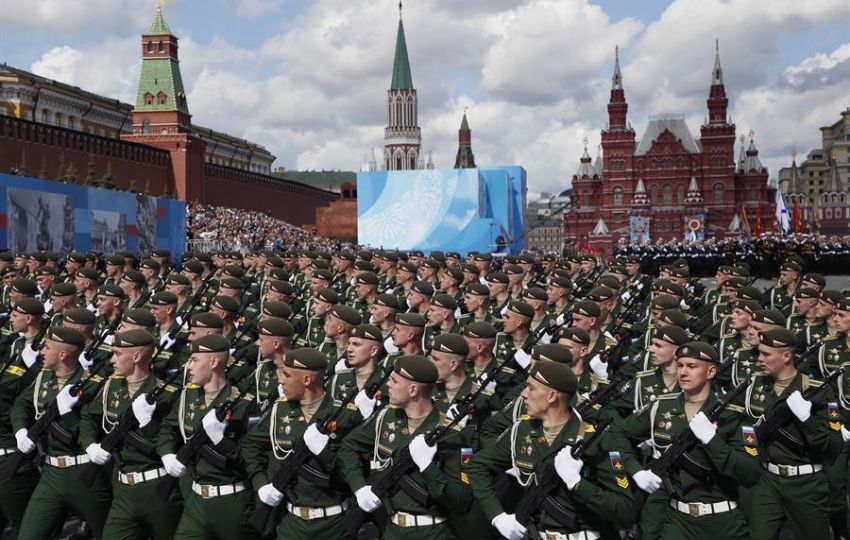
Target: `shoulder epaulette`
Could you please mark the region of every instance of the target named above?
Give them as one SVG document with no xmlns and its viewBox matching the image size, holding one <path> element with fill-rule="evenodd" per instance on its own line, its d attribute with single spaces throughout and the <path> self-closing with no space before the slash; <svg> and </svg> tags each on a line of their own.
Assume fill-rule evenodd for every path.
<svg viewBox="0 0 850 540">
<path fill-rule="evenodd" d="M 184 388 L 188 390 L 195 390 L 201 387 L 200 386 L 200 385 L 192 383 L 186 384 Z"/>
<path fill-rule="evenodd" d="M 734 404 L 730 404 L 726 406 L 727 410 L 738 413 L 744 413 L 746 409 L 744 407 L 737 405 Z"/>
<path fill-rule="evenodd" d="M 112 375 L 110 375 L 109 378 L 111 380 L 115 380 L 124 379 L 125 377 L 125 376 L 114 374 Z"/>
<path fill-rule="evenodd" d="M 681 395 L 681 392 L 670 392 L 672 393 L 667 393 L 659 395 L 657 399 L 660 400 L 678 399 Z"/>
<path fill-rule="evenodd" d="M 254 401 L 255 397 L 254 395 L 250 393 L 245 393 L 242 399 L 246 401 L 250 402 Z"/>
<path fill-rule="evenodd" d="M 533 417 L 527 414 L 523 414 L 525 415 L 520 416 L 519 421 L 526 421 L 533 420 Z"/>
<path fill-rule="evenodd" d="M 655 369 L 652 369 L 648 370 L 639 371 L 634 375 L 637 377 L 643 377 L 652 375 L 655 373 Z"/>
<path fill-rule="evenodd" d="M 91 376 L 84 382 L 88 383 L 90 382 L 94 383 L 98 383 L 103 380 L 103 377 L 97 374 L 95 374 Z"/>
<path fill-rule="evenodd" d="M 287 397 L 284 395 L 283 395 L 277 398 L 279 399 L 275 400 L 279 402 L 284 402 L 288 401 Z"/>
</svg>

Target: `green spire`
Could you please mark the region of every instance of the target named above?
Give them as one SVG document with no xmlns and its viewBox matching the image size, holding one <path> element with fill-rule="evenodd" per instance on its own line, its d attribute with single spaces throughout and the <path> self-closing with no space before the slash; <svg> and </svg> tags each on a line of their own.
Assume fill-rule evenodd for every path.
<svg viewBox="0 0 850 540">
<path fill-rule="evenodd" d="M 461 125 L 459 129 L 463 131 L 467 131 L 470 129 L 468 123 L 466 113 L 464 112 Z"/>
<path fill-rule="evenodd" d="M 176 48 L 172 49 L 170 43 L 172 39 L 176 42 L 176 38 L 172 37 L 169 29 L 162 15 L 162 9 L 161 4 L 157 9 L 156 15 L 150 30 L 147 35 L 162 35 L 167 36 L 160 41 L 143 38 L 143 45 L 145 52 L 142 62 L 135 111 L 178 111 L 189 115 L 185 91 L 180 71 Z M 164 54 L 160 56 L 156 53 L 163 50 L 167 50 L 169 54 Z"/>
<path fill-rule="evenodd" d="M 167 35 L 171 34 L 170 29 L 164 18 L 162 11 L 162 1 L 157 8 L 154 20 L 150 28 L 148 34 L 153 35 Z"/>
<path fill-rule="evenodd" d="M 403 25 L 401 17 L 401 1 L 399 4 L 400 16 L 397 37 L 391 84 L 391 90 L 406 89 L 413 89 L 413 85 Z"/>
</svg>

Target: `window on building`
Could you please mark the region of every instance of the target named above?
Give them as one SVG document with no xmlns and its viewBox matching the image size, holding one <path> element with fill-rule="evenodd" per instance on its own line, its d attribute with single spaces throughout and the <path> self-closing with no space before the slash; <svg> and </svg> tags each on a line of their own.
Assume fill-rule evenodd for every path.
<svg viewBox="0 0 850 540">
<path fill-rule="evenodd" d="M 713 185 L 714 203 L 720 203 L 724 201 L 725 195 L 725 189 L 723 183 L 717 183 Z"/>
<path fill-rule="evenodd" d="M 668 184 L 665 184 L 662 190 L 663 204 L 668 205 L 672 204 L 673 200 L 673 193 L 672 186 Z"/>
<path fill-rule="evenodd" d="M 149 41 L 146 45 L 147 51 L 149 53 L 153 53 L 154 51 L 154 46 L 153 42 Z"/>
<path fill-rule="evenodd" d="M 159 41 L 158 44 L 158 51 L 159 53 L 163 53 L 165 52 L 165 48 L 164 43 L 163 41 Z"/>
<path fill-rule="evenodd" d="M 145 105 L 153 105 L 154 101 L 154 96 L 151 92 L 146 92 L 144 95 L 144 101 Z"/>
<path fill-rule="evenodd" d="M 684 184 L 679 184 L 676 188 L 676 201 L 680 204 L 684 202 L 685 196 L 685 188 Z"/>
<path fill-rule="evenodd" d="M 832 208 L 826 208 L 825 211 L 826 217 L 827 219 L 831 219 L 833 215 L 833 213 Z"/>
<path fill-rule="evenodd" d="M 167 98 L 168 100 L 167 94 L 161 91 L 157 94 L 157 104 L 160 105 L 165 105 L 167 102 Z"/>
<path fill-rule="evenodd" d="M 142 133 L 145 134 L 150 134 L 151 132 L 150 122 L 148 120 L 144 120 L 142 123 Z"/>
<path fill-rule="evenodd" d="M 651 203 L 656 204 L 660 203 L 659 199 L 658 194 L 658 189 L 656 185 L 652 185 L 650 188 L 650 199 Z"/>
<path fill-rule="evenodd" d="M 615 186 L 613 189 L 613 203 L 615 206 L 619 206 L 623 204 L 623 189 L 619 186 Z"/>
</svg>

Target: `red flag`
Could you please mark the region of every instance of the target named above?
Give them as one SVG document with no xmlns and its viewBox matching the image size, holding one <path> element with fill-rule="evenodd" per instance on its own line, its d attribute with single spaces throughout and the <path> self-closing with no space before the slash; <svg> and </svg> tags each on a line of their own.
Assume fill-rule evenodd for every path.
<svg viewBox="0 0 850 540">
<path fill-rule="evenodd" d="M 762 210 L 760 204 L 757 209 L 757 221 L 754 233 L 756 237 L 760 237 L 762 233 Z"/>
<path fill-rule="evenodd" d="M 802 228 L 801 217 L 799 209 L 796 200 L 793 203 L 793 228 L 794 232 L 798 234 L 802 232 Z"/>
</svg>

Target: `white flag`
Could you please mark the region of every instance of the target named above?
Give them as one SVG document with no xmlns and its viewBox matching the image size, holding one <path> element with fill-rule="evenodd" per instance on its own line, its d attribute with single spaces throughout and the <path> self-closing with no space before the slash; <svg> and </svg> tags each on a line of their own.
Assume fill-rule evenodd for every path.
<svg viewBox="0 0 850 540">
<path fill-rule="evenodd" d="M 783 234 L 788 234 L 790 231 L 790 223 L 789 214 L 781 190 L 777 189 L 776 192 L 776 205 L 775 224 Z"/>
</svg>

